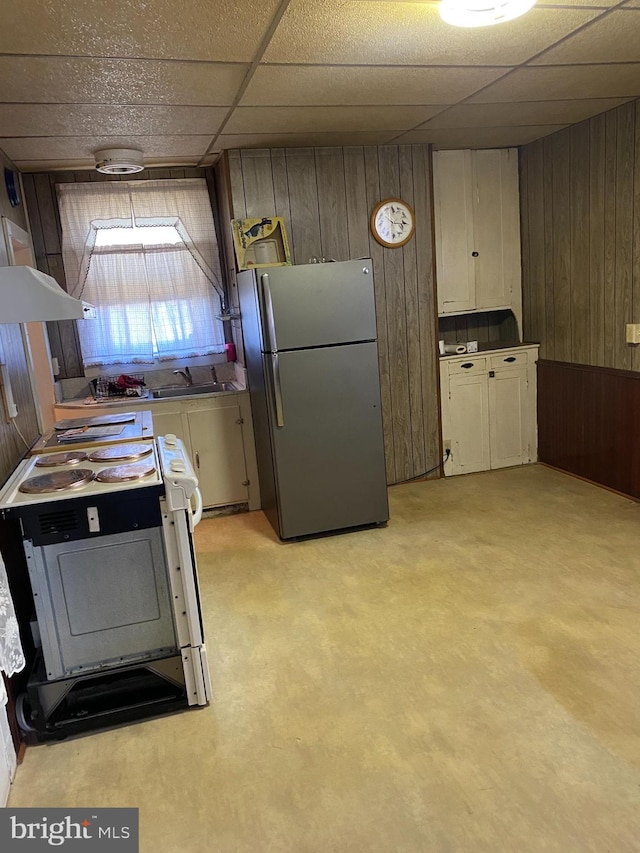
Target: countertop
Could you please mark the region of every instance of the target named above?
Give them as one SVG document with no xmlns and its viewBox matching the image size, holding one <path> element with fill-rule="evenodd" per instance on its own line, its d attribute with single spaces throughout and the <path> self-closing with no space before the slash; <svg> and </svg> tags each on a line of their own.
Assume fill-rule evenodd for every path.
<svg viewBox="0 0 640 853">
<path fill-rule="evenodd" d="M 478 342 L 478 353 L 448 353 L 440 356 L 441 359 L 472 357 L 476 355 L 494 352 L 498 352 L 505 349 L 518 349 L 523 348 L 538 347 L 540 343 L 534 342 Z"/>
<path fill-rule="evenodd" d="M 126 409 L 136 405 L 153 406 L 159 403 L 166 403 L 175 401 L 180 402 L 187 400 L 207 399 L 213 397 L 227 396 L 244 392 L 245 388 L 234 383 L 234 389 L 226 391 L 218 391 L 209 393 L 189 394 L 185 385 L 185 394 L 168 397 L 136 396 L 127 396 L 119 398 L 100 398 L 86 397 L 63 401 L 56 404 L 56 408 L 68 409 L 103 408 L 119 408 Z"/>
</svg>

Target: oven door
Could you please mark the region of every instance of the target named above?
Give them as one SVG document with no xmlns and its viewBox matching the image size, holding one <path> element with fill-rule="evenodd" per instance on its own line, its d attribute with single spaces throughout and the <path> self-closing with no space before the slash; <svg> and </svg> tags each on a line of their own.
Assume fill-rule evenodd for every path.
<svg viewBox="0 0 640 853">
<path fill-rule="evenodd" d="M 176 651 L 177 645 L 161 526 L 147 529 L 35 547 L 30 540 L 24 541 L 48 680 L 134 661 L 164 657 Z"/>
</svg>

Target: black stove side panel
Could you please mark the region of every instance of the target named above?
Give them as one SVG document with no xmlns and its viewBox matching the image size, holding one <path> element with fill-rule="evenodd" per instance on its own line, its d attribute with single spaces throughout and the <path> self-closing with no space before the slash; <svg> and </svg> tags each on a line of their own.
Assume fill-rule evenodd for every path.
<svg viewBox="0 0 640 853">
<path fill-rule="evenodd" d="M 64 542 L 95 538 L 101 536 L 162 526 L 160 499 L 164 493 L 163 484 L 136 489 L 58 500 L 54 499 L 30 505 L 20 505 L 2 510 L 2 516 L 9 522 L 19 520 L 22 527 L 22 538 L 32 541 L 34 546 L 45 546 Z"/>
</svg>

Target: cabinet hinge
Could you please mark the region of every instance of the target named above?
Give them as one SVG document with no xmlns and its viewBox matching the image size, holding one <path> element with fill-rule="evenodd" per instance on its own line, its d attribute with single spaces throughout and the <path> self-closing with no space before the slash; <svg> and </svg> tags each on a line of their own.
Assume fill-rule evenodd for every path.
<svg viewBox="0 0 640 853">
<path fill-rule="evenodd" d="M 240 425 L 244 423 L 244 419 L 241 417 L 236 420 L 236 424 Z"/>
</svg>

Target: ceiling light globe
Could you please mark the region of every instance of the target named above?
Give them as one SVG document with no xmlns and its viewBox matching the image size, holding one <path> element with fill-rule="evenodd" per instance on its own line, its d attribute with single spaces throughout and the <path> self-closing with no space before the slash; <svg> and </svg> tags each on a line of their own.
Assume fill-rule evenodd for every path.
<svg viewBox="0 0 640 853">
<path fill-rule="evenodd" d="M 439 8 L 441 18 L 450 25 L 461 27 L 482 27 L 502 23 L 518 17 L 530 10 L 535 4 L 536 0 L 441 0 Z"/>
</svg>

